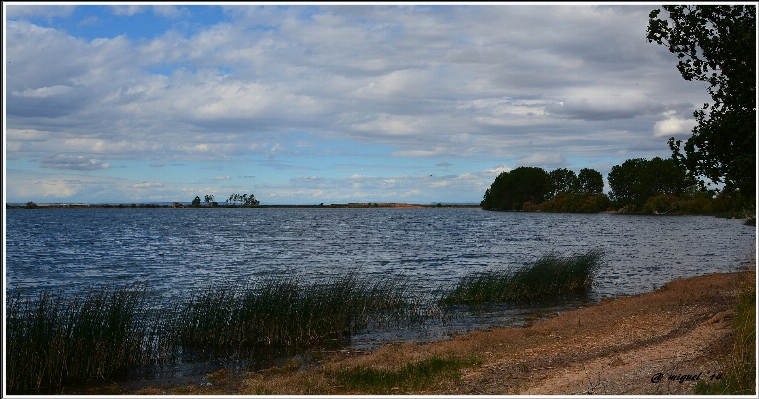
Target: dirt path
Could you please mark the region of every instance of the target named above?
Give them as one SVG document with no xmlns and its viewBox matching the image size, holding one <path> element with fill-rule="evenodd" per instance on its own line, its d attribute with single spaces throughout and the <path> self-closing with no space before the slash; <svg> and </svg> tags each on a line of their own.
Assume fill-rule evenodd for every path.
<svg viewBox="0 0 759 399">
<path fill-rule="evenodd" d="M 423 344 L 392 344 L 371 353 L 346 352 L 329 357 L 311 368 L 285 367 L 255 373 L 237 374 L 222 370 L 196 382 L 143 387 L 112 385 L 104 394 L 212 394 L 217 395 L 266 393 L 271 394 L 365 394 L 345 391 L 325 370 L 364 365 L 380 368 L 396 369 L 410 362 L 437 354 L 467 357 L 475 355 L 483 361 L 480 367 L 463 370 L 459 380 L 444 380 L 423 391 L 392 391 L 399 394 L 487 395 L 534 394 L 692 394 L 693 379 L 708 380 L 722 372 L 717 361 L 731 350 L 732 340 L 731 310 L 734 306 L 739 278 L 755 278 L 754 274 L 716 274 L 684 280 L 675 280 L 656 292 L 611 300 L 544 320 L 527 327 L 490 329 L 463 334 L 449 340 Z"/>
<path fill-rule="evenodd" d="M 550 340 L 489 362 L 479 369 L 468 371 L 457 388 L 436 393 L 477 394 L 596 394 L 613 395 L 636 394 L 691 394 L 695 379 L 704 380 L 717 377 L 721 371 L 717 361 L 730 350 L 732 339 L 731 315 L 736 293 L 735 275 L 715 275 L 671 282 L 664 290 L 639 296 L 619 299 L 569 313 L 530 327 L 536 335 L 547 336 Z"/>
</svg>

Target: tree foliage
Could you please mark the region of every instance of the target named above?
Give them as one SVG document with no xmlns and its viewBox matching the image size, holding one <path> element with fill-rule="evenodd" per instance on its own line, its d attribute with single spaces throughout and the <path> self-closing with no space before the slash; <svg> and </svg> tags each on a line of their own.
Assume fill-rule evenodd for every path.
<svg viewBox="0 0 759 399">
<path fill-rule="evenodd" d="M 552 183 L 551 198 L 561 193 L 568 193 L 572 192 L 577 184 L 577 176 L 574 171 L 564 168 L 560 168 L 549 172 L 549 177 Z"/>
<path fill-rule="evenodd" d="M 490 188 L 486 191 L 481 204 L 482 208 L 488 210 L 537 210 L 559 212 L 595 212 L 604 211 L 611 205 L 608 197 L 602 193 L 604 184 L 603 177 L 600 172 L 588 168 L 582 169 L 579 176 L 573 171 L 563 168 L 558 169 L 548 172 L 538 167 L 520 167 L 508 172 L 504 172 L 497 176 Z"/>
<path fill-rule="evenodd" d="M 511 171 L 501 173 L 486 192 L 481 203 L 482 209 L 501 210 L 521 210 L 524 203 L 530 202 L 536 205 L 542 203 L 551 192 L 552 184 L 548 174 L 542 168 L 536 167 L 519 167 Z"/>
<path fill-rule="evenodd" d="M 684 79 L 706 82 L 714 104 L 706 104 L 694 113 L 698 123 L 694 128 L 692 137 L 683 144 L 682 140 L 669 139 L 669 145 L 675 159 L 697 175 L 702 175 L 717 183 L 725 183 L 725 189 L 729 191 L 737 189 L 746 195 L 754 197 L 756 173 L 756 110 L 755 89 L 756 40 L 755 21 L 756 7 L 752 5 L 670 5 L 661 7 L 668 13 L 668 18 L 660 19 L 660 8 L 650 12 L 647 41 L 667 46 L 679 59 L 677 67 Z"/>
<path fill-rule="evenodd" d="M 685 167 L 671 158 L 665 160 L 657 157 L 650 160 L 639 158 L 626 160 L 623 164 L 612 167 L 608 177 L 609 185 L 611 189 L 610 197 L 618 207 L 631 205 L 640 210 L 649 198 L 664 194 L 671 195 L 676 195 L 695 190 L 704 190 L 701 184 L 687 172 Z"/>
<path fill-rule="evenodd" d="M 577 178 L 577 182 L 574 191 L 580 195 L 593 195 L 600 194 L 603 190 L 604 183 L 602 174 L 595 170 L 587 168 L 583 168 L 580 172 Z"/>
</svg>

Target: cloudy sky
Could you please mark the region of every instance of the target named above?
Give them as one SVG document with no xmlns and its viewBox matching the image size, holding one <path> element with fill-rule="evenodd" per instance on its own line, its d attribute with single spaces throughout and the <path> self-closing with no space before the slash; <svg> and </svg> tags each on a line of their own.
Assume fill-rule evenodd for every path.
<svg viewBox="0 0 759 399">
<path fill-rule="evenodd" d="M 676 68 L 676 56 L 645 39 L 649 13 L 656 5 L 399 5 L 251 5 L 209 6 L 197 5 L 41 6 L 4 3 L 4 184 L 6 202 L 138 202 L 188 201 L 211 193 L 221 203 L 233 193 L 254 194 L 263 204 L 305 204 L 359 202 L 478 203 L 497 174 L 521 166 L 538 166 L 548 170 L 594 168 L 606 176 L 611 167 L 631 158 L 669 157 L 668 137 L 689 138 L 694 110 L 709 99 L 703 83 L 684 81 Z"/>
</svg>

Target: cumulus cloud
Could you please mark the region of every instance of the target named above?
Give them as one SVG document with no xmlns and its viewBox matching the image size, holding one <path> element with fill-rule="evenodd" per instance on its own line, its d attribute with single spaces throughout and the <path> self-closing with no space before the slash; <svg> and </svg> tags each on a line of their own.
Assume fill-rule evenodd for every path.
<svg viewBox="0 0 759 399">
<path fill-rule="evenodd" d="M 40 168 L 86 171 L 91 171 L 110 168 L 110 164 L 98 160 L 91 157 L 66 155 L 64 154 L 55 154 L 57 155 L 50 156 L 40 161 L 39 164 Z"/>
<path fill-rule="evenodd" d="M 676 116 L 674 111 L 669 111 L 665 113 L 666 119 L 655 123 L 653 129 L 654 133 L 654 137 L 667 138 L 671 137 L 680 138 L 686 138 L 691 136 L 692 130 L 697 124 L 695 118 L 685 119 L 681 119 L 680 117 Z"/>
</svg>

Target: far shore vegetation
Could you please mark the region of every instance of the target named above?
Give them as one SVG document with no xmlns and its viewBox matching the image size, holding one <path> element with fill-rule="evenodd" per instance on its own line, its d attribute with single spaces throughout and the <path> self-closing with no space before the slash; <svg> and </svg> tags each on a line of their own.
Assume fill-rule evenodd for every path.
<svg viewBox="0 0 759 399">
<path fill-rule="evenodd" d="M 32 296 L 19 289 L 6 293 L 6 380 L 9 393 L 59 393 L 66 387 L 90 381 L 101 381 L 150 372 L 165 365 L 181 362 L 222 360 L 237 362 L 264 361 L 273 357 L 344 347 L 355 333 L 361 331 L 379 331 L 386 327 L 420 326 L 431 320 L 444 321 L 450 305 L 458 305 L 455 311 L 462 311 L 461 305 L 510 302 L 565 294 L 589 289 L 602 256 L 600 251 L 592 250 L 587 253 L 567 256 L 547 255 L 514 271 L 504 270 L 464 277 L 452 287 L 440 287 L 434 292 L 424 293 L 405 276 L 369 277 L 351 273 L 318 281 L 305 281 L 297 275 L 274 276 L 257 281 L 208 285 L 190 292 L 188 296 L 167 300 L 151 292 L 146 283 L 135 283 L 121 287 L 101 287 L 73 295 L 45 292 Z M 438 359 L 414 366 L 409 372 L 434 373 L 444 372 L 449 363 L 458 366 L 462 359 Z M 365 370 L 341 370 L 340 375 L 349 386 L 355 374 L 362 380 L 377 378 L 404 384 L 405 372 L 395 376 L 367 376 Z M 489 278 L 494 284 L 484 284 Z M 376 392 L 386 392 L 387 386 Z"/>
<path fill-rule="evenodd" d="M 702 181 L 695 178 L 680 164 L 673 159 L 662 159 L 657 157 L 650 160 L 642 159 L 631 159 L 612 168 L 608 176 L 608 182 L 611 189 L 608 195 L 602 192 L 604 184 L 600 172 L 585 167 L 577 176 L 573 171 L 562 168 L 548 172 L 538 167 L 521 167 L 500 174 L 486 191 L 481 204 L 482 209 L 500 211 L 562 212 L 575 213 L 593 213 L 604 212 L 667 215 L 712 215 L 733 218 L 755 220 L 755 201 L 752 195 L 748 197 L 737 190 L 717 192 L 706 188 Z"/>
</svg>

